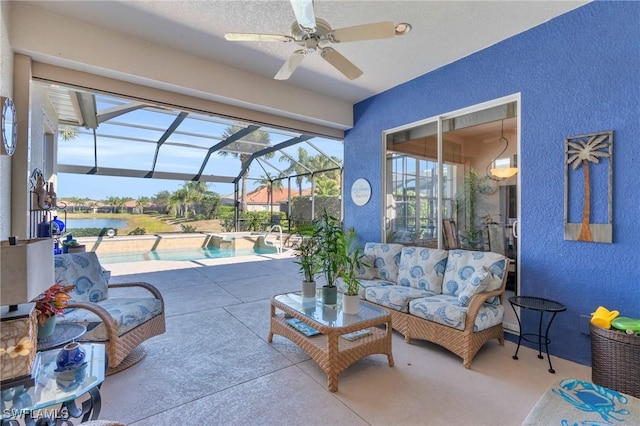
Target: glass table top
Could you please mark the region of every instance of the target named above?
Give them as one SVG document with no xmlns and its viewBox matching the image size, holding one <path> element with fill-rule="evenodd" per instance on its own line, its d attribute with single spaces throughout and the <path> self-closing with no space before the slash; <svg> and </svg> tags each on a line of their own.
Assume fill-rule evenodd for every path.
<svg viewBox="0 0 640 426">
<path fill-rule="evenodd" d="M 86 352 L 85 358 L 86 362 L 83 366 L 69 372 L 56 373 L 56 359 L 60 349 L 54 349 L 41 352 L 35 362 L 40 362 L 36 375 L 35 385 L 30 387 L 18 386 L 3 390 L 1 396 L 2 418 L 15 417 L 23 410 L 36 410 L 48 407 L 60 403 L 76 399 L 104 381 L 106 366 L 104 344 L 82 344 Z"/>
<path fill-rule="evenodd" d="M 324 305 L 321 296 L 321 290 L 318 289 L 315 298 L 303 298 L 301 292 L 283 294 L 275 296 L 274 299 L 290 308 L 323 325 L 331 327 L 344 327 L 353 325 L 363 321 L 381 317 L 388 315 L 387 311 L 379 307 L 374 306 L 363 301 L 360 301 L 360 311 L 358 315 L 347 314 L 343 313 L 340 294 L 336 305 Z"/>
</svg>

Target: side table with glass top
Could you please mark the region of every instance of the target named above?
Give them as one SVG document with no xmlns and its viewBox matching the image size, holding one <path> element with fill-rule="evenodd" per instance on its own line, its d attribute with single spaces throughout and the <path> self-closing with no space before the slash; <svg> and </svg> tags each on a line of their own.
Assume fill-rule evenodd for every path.
<svg viewBox="0 0 640 426">
<path fill-rule="evenodd" d="M 56 372 L 56 360 L 59 350 L 53 349 L 41 352 L 37 359 L 39 363 L 35 377 L 35 385 L 27 388 L 19 386 L 2 390 L 2 412 L 0 412 L 0 426 L 16 426 L 22 424 L 33 426 L 41 424 L 59 424 L 72 425 L 70 418 L 81 418 L 82 422 L 98 419 L 101 407 L 101 401 L 99 389 L 105 378 L 106 366 L 105 348 L 103 344 L 82 344 L 86 352 L 84 364 L 75 370 L 61 373 Z M 82 397 L 87 393 L 89 398 Z M 82 401 L 78 406 L 80 397 Z"/>
<path fill-rule="evenodd" d="M 522 340 L 532 343 L 537 343 L 539 352 L 538 358 L 543 360 L 542 349 L 542 344 L 544 343 L 546 353 L 549 365 L 549 373 L 556 373 L 552 366 L 549 351 L 550 340 L 548 336 L 551 325 L 557 313 L 566 310 L 566 306 L 559 302 L 552 300 L 538 297 L 526 296 L 513 296 L 508 299 L 513 309 L 517 319 L 520 331 L 519 335 L 517 349 L 512 359 L 518 360 L 518 353 Z M 536 311 L 540 313 L 538 328 L 538 333 L 523 333 L 522 324 L 520 317 L 515 307 Z M 551 315 L 546 327 L 544 335 L 542 333 L 545 313 L 550 313 Z"/>
<path fill-rule="evenodd" d="M 86 327 L 80 324 L 64 323 L 58 323 L 55 327 L 52 335 L 38 340 L 37 349 L 38 351 L 42 351 L 64 346 L 66 344 L 77 340 L 84 335 L 86 331 Z"/>
</svg>

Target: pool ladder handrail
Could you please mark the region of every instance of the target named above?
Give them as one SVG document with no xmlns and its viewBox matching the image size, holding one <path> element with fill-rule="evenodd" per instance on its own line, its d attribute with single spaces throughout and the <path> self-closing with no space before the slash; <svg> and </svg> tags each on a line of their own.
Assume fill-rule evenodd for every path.
<svg viewBox="0 0 640 426">
<path fill-rule="evenodd" d="M 277 253 L 281 254 L 282 252 L 282 243 L 283 239 L 282 230 L 281 226 L 276 224 L 276 225 L 271 226 L 271 227 L 268 232 L 264 235 L 265 244 L 267 244 L 267 239 L 274 229 L 277 229 L 279 232 L 279 245 L 276 246 L 277 252 Z"/>
</svg>

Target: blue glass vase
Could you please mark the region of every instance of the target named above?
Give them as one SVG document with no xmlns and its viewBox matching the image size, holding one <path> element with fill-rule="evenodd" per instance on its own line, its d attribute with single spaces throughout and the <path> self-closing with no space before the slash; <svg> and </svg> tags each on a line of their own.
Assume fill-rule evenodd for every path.
<svg viewBox="0 0 640 426">
<path fill-rule="evenodd" d="M 65 225 L 63 221 L 57 218 L 59 217 L 55 216 L 51 222 L 51 230 L 52 234 L 57 235 L 61 234 L 64 230 L 65 229 Z"/>
<path fill-rule="evenodd" d="M 86 354 L 85 350 L 79 342 L 73 342 L 66 345 L 62 348 L 57 356 L 56 361 L 57 368 L 55 371 L 57 372 L 76 369 L 84 364 Z"/>
</svg>

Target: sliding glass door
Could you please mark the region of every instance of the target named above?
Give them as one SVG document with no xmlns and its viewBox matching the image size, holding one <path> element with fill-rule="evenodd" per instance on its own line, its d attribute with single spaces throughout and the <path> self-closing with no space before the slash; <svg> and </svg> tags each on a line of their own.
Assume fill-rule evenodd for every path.
<svg viewBox="0 0 640 426">
<path fill-rule="evenodd" d="M 499 252 L 515 259 L 517 244 L 512 232 L 513 225 L 517 218 L 517 106 L 517 98 L 512 97 L 393 129 L 384 134 L 386 153 L 385 182 L 385 214 L 384 241 L 447 249 L 462 248 Z"/>
<path fill-rule="evenodd" d="M 453 199 L 453 192 L 456 169 L 456 164 L 442 164 L 442 180 L 437 159 L 437 135 L 416 136 L 417 133 L 434 126 L 430 123 L 405 134 L 397 133 L 389 134 L 387 138 L 386 207 L 386 241 L 434 247 L 438 247 L 438 222 L 440 182 L 443 184 L 441 201 L 445 215 L 450 215 L 454 206 Z"/>
</svg>

